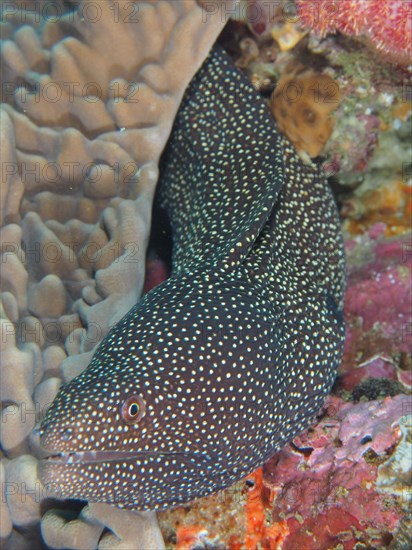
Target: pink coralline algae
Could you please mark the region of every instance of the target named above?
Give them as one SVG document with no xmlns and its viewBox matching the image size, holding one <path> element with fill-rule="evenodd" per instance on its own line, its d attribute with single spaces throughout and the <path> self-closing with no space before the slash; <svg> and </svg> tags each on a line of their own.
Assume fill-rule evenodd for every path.
<svg viewBox="0 0 412 550">
<path fill-rule="evenodd" d="M 345 303 L 346 338 L 344 355 L 340 371 L 343 388 L 350 389 L 366 377 L 384 377 L 401 382 L 407 388 L 411 386 L 410 354 L 412 350 L 412 291 L 410 283 L 412 273 L 412 235 L 408 234 L 390 238 L 384 236 L 385 224 L 375 224 L 366 234 L 347 241 L 346 248 L 348 259 L 348 286 Z"/>
<path fill-rule="evenodd" d="M 412 46 L 412 2 L 408 0 L 341 0 L 337 1 L 325 0 L 296 0 L 298 15 L 301 24 L 312 29 L 321 36 L 338 31 L 345 35 L 356 38 L 365 38 L 378 50 L 400 64 L 409 64 Z"/>
<path fill-rule="evenodd" d="M 339 548 L 347 550 L 357 547 L 386 548 L 400 537 L 405 527 L 405 516 L 411 494 L 411 449 L 410 438 L 412 399 L 408 393 L 412 383 L 410 365 L 412 337 L 412 290 L 410 285 L 412 266 L 412 235 L 405 234 L 390 238 L 385 236 L 386 224 L 375 224 L 363 235 L 346 241 L 348 264 L 348 287 L 345 304 L 345 315 L 347 334 L 344 356 L 336 388 L 353 400 L 349 402 L 334 394 L 329 397 L 318 418 L 318 422 L 272 458 L 264 467 L 264 484 L 272 489 L 271 523 L 285 525 L 286 534 L 281 550 Z"/>
<path fill-rule="evenodd" d="M 268 462 L 264 469 L 264 478 L 275 494 L 272 510 L 272 521 L 286 521 L 289 531 L 281 550 L 340 548 L 347 550 L 354 548 L 355 544 L 362 543 L 367 547 L 387 547 L 397 530 L 405 513 L 409 488 L 405 481 L 396 497 L 377 488 L 377 480 L 382 475 L 380 466 L 388 462 L 400 446 L 404 444 L 403 432 L 408 420 L 411 404 L 410 397 L 402 394 L 393 398 L 356 404 L 346 403 L 338 397 L 329 397 L 323 409 L 323 415 L 319 423 L 294 440 L 294 444 L 286 447 Z"/>
</svg>

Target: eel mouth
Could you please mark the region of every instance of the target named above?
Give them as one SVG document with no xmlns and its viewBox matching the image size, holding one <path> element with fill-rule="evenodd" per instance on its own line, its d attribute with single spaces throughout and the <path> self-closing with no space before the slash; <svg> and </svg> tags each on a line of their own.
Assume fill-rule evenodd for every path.
<svg viewBox="0 0 412 550">
<path fill-rule="evenodd" d="M 75 464 L 84 464 L 108 462 L 130 461 L 147 457 L 159 456 L 164 457 L 189 456 L 198 459 L 202 459 L 208 461 L 212 460 L 210 456 L 204 453 L 196 452 L 161 452 L 139 451 L 89 451 L 69 452 L 55 453 L 43 458 L 41 462 L 48 464 L 61 466 Z"/>
</svg>

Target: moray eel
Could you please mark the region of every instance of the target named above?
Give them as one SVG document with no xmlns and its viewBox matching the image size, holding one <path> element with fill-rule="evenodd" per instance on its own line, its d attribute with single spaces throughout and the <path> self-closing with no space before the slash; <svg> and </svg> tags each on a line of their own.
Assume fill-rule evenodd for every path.
<svg viewBox="0 0 412 550">
<path fill-rule="evenodd" d="M 290 143 L 280 135 L 265 102 L 222 50 L 216 46 L 189 86 L 179 110 L 161 168 L 160 196 L 171 222 L 174 239 L 172 277 L 145 295 L 105 337 L 86 370 L 60 389 L 43 422 L 41 442 L 51 455 L 39 463 L 42 482 L 55 485 L 60 497 L 105 502 L 130 509 L 159 510 L 179 505 L 225 488 L 250 473 L 310 424 L 331 388 L 341 356 L 344 337 L 342 302 L 344 283 L 344 258 L 341 233 L 335 203 L 321 170 L 303 165 Z"/>
</svg>

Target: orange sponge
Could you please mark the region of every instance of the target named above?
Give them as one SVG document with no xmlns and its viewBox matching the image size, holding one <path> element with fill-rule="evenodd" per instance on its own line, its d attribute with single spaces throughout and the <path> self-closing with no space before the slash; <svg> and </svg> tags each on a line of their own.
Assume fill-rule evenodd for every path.
<svg viewBox="0 0 412 550">
<path fill-rule="evenodd" d="M 318 156 L 332 133 L 334 121 L 330 114 L 338 107 L 340 100 L 340 92 L 337 83 L 328 75 L 317 74 L 311 71 L 298 75 L 291 75 L 283 76 L 278 83 L 270 99 L 270 107 L 281 131 L 287 136 L 297 149 L 299 153 L 306 153 L 311 157 Z"/>
</svg>

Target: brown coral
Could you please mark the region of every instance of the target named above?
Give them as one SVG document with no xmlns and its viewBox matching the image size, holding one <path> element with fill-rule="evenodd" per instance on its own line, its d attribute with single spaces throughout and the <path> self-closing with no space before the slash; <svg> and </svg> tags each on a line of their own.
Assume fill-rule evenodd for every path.
<svg viewBox="0 0 412 550">
<path fill-rule="evenodd" d="M 285 75 L 279 81 L 271 97 L 270 107 L 280 129 L 290 140 L 300 153 L 306 153 L 311 157 L 315 157 L 320 154 L 332 132 L 334 123 L 331 113 L 338 107 L 340 100 L 340 93 L 338 85 L 330 76 L 309 71 L 299 75 Z"/>
</svg>

